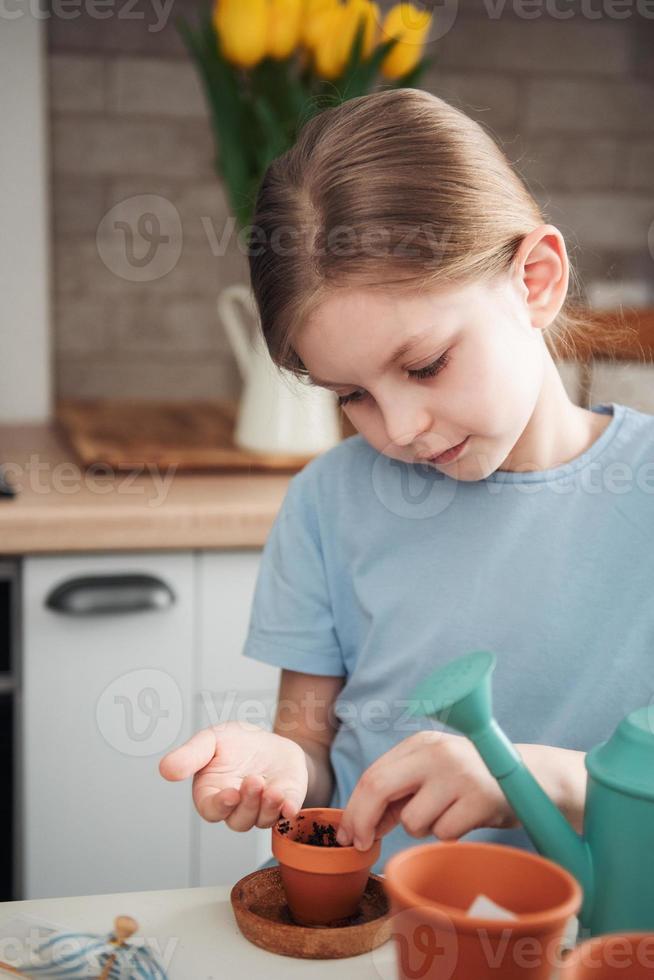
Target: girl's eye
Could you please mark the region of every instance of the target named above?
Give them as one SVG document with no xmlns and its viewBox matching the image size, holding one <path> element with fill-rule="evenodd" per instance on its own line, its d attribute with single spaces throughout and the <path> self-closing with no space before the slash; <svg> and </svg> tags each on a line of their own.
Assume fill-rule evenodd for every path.
<svg viewBox="0 0 654 980">
<path fill-rule="evenodd" d="M 355 392 L 357 391 L 341 396 L 337 396 L 337 401 L 339 406 L 343 406 L 353 401 L 359 401 L 363 398 L 364 394 L 363 392 Z"/>
<path fill-rule="evenodd" d="M 449 352 L 445 352 L 440 358 L 428 365 L 422 368 L 414 370 L 409 370 L 407 373 L 413 377 L 423 378 L 435 376 L 438 373 L 445 367 L 449 359 Z"/>
<path fill-rule="evenodd" d="M 436 376 L 447 364 L 449 360 L 449 352 L 446 352 L 435 361 L 421 368 L 407 371 L 410 376 L 421 379 Z M 366 396 L 366 392 L 357 391 L 337 397 L 338 405 L 342 406 L 352 402 L 359 402 Z"/>
</svg>

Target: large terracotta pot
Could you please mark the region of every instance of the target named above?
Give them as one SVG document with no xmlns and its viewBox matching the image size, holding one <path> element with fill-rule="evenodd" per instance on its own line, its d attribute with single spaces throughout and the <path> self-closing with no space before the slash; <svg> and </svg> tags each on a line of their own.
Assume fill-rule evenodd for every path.
<svg viewBox="0 0 654 980">
<path fill-rule="evenodd" d="M 391 903 L 391 926 L 396 945 L 399 980 L 504 980 L 549 980 L 561 961 L 560 946 L 568 922 L 579 910 L 582 898 L 581 888 L 573 876 L 557 864 L 530 852 L 498 844 L 470 842 L 435 842 L 411 848 L 393 856 L 385 865 L 385 887 Z M 485 895 L 498 905 L 514 914 L 516 918 L 488 919 L 471 917 L 466 912 L 479 894 Z"/>
<path fill-rule="evenodd" d="M 371 866 L 378 860 L 382 842 L 378 839 L 368 850 L 360 851 L 353 846 L 317 846 L 303 842 L 312 833 L 313 825 L 332 825 L 337 831 L 343 812 L 340 808 L 305 808 L 291 821 L 280 821 L 272 828 L 272 851 L 280 866 L 280 873 L 293 920 L 302 925 L 323 925 L 355 914 L 369 877 Z"/>
</svg>

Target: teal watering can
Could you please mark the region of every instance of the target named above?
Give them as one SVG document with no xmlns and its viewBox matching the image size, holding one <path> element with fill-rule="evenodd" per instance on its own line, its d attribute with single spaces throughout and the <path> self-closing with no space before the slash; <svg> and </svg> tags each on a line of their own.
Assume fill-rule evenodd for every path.
<svg viewBox="0 0 654 980">
<path fill-rule="evenodd" d="M 433 716 L 471 739 L 539 852 L 571 871 L 582 887 L 584 897 L 579 919 L 592 936 L 609 932 L 654 931 L 654 706 L 638 708 L 623 719 L 610 739 L 587 753 L 585 762 L 588 775 L 583 837 L 577 833 L 525 766 L 519 754 L 492 716 L 491 676 L 497 660 L 492 652 L 472 652 L 434 672 L 413 693 L 412 715 Z"/>
</svg>

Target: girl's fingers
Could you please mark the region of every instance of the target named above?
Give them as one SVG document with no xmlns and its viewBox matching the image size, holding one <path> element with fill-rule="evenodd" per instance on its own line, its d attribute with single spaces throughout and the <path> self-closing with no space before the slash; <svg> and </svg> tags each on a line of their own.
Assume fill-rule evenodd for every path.
<svg viewBox="0 0 654 980">
<path fill-rule="evenodd" d="M 286 819 L 293 819 L 299 812 L 303 804 L 303 800 L 306 795 L 306 791 L 300 795 L 297 791 L 290 791 L 285 795 L 281 810 L 281 815 Z"/>
<path fill-rule="evenodd" d="M 230 814 L 225 819 L 226 824 L 234 831 L 241 832 L 249 830 L 255 825 L 259 813 L 261 797 L 264 781 L 260 776 L 251 775 L 244 778 L 239 789 L 240 801 Z"/>
<path fill-rule="evenodd" d="M 473 793 L 468 793 L 456 799 L 431 825 L 431 833 L 442 839 L 457 839 L 472 830 L 482 827 L 507 828 L 520 826 L 514 812 L 505 797 L 496 801 L 493 796 L 478 791 Z M 494 791 L 497 784 L 492 787 Z"/>
<path fill-rule="evenodd" d="M 278 775 L 272 777 L 267 784 L 267 794 L 273 794 L 281 797 L 282 802 L 280 808 L 281 816 L 285 819 L 293 819 L 302 807 L 306 796 L 308 784 L 308 774 L 305 767 L 304 770 L 294 771 L 289 775 L 282 776 Z"/>
<path fill-rule="evenodd" d="M 383 765 L 379 765 L 379 760 L 365 772 L 357 784 L 346 807 L 337 837 L 338 843 L 351 844 L 362 850 L 368 849 L 373 843 L 375 831 L 381 820 L 389 804 L 405 796 L 417 794 L 425 778 L 425 759 L 421 753 L 414 752 L 410 755 L 403 757 L 401 763 L 390 764 L 389 760 L 385 760 Z M 443 778 L 442 785 L 448 781 Z"/>
<path fill-rule="evenodd" d="M 216 737 L 212 728 L 206 728 L 193 735 L 186 743 L 166 754 L 159 762 L 159 772 L 165 778 L 172 781 L 182 780 L 194 774 L 208 764 L 216 754 Z"/>
<path fill-rule="evenodd" d="M 407 795 L 417 787 L 408 782 L 404 771 L 389 767 L 384 772 L 378 767 L 373 775 L 364 774 L 355 787 L 345 809 L 336 840 L 343 845 L 354 844 L 358 849 L 365 850 L 372 845 L 376 829 L 382 820 L 389 804 Z"/>
<path fill-rule="evenodd" d="M 284 819 L 293 819 L 298 813 L 303 806 L 307 791 L 307 782 L 303 782 L 301 786 L 285 786 L 281 787 L 281 791 L 283 798 L 283 802 L 281 808 L 281 814 Z"/>
<path fill-rule="evenodd" d="M 272 827 L 279 818 L 282 805 L 284 801 L 283 794 L 279 791 L 267 788 L 262 792 L 261 803 L 259 813 L 256 823 L 256 827 L 263 828 Z"/>
<path fill-rule="evenodd" d="M 452 840 L 457 839 L 469 831 L 480 825 L 470 807 L 470 801 L 465 798 L 460 798 L 439 815 L 426 832 L 430 833 L 442 840 Z"/>
<path fill-rule="evenodd" d="M 193 796 L 196 808 L 201 816 L 209 822 L 218 822 L 225 819 L 230 815 L 240 799 L 239 791 L 231 787 L 218 791 L 208 785 L 204 787 L 195 787 Z"/>
<path fill-rule="evenodd" d="M 447 788 L 445 780 L 440 780 L 437 785 L 434 781 L 425 783 L 403 808 L 400 815 L 401 821 L 404 828 L 411 836 L 422 837 L 429 835 L 434 824 L 456 803 L 456 799 Z"/>
<path fill-rule="evenodd" d="M 410 796 L 406 796 L 389 803 L 381 819 L 376 828 L 374 833 L 375 839 L 384 837 L 401 822 L 401 812 L 411 798 Z"/>
</svg>

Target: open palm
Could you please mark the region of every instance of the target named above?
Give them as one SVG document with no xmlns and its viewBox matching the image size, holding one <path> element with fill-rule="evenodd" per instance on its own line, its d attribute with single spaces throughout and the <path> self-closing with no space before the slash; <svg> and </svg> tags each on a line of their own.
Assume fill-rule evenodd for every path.
<svg viewBox="0 0 654 980">
<path fill-rule="evenodd" d="M 193 775 L 193 799 L 197 810 L 204 819 L 213 822 L 224 820 L 233 830 L 244 831 L 254 826 L 269 828 L 281 815 L 286 818 L 294 816 L 301 807 L 307 792 L 308 776 L 305 751 L 294 741 L 245 722 L 229 722 L 203 729 L 181 746 L 165 755 L 159 763 L 159 771 L 164 778 L 175 782 Z"/>
</svg>

